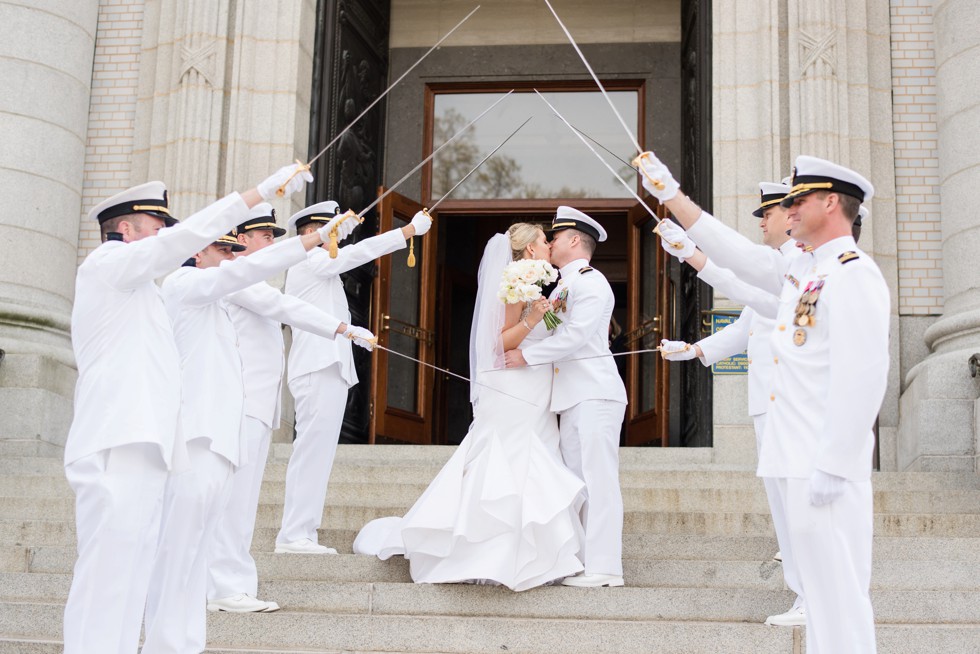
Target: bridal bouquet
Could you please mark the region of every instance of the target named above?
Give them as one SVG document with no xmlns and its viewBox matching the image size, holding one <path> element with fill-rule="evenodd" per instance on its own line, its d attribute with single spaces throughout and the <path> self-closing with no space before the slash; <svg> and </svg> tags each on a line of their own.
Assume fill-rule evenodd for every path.
<svg viewBox="0 0 980 654">
<path fill-rule="evenodd" d="M 501 301 L 507 304 L 511 304 L 531 302 L 542 297 L 542 287 L 557 280 L 558 272 L 551 264 L 545 261 L 532 259 L 523 259 L 509 263 L 504 269 L 498 295 Z M 550 330 L 554 329 L 563 321 L 550 309 L 543 317 L 546 327 Z"/>
</svg>

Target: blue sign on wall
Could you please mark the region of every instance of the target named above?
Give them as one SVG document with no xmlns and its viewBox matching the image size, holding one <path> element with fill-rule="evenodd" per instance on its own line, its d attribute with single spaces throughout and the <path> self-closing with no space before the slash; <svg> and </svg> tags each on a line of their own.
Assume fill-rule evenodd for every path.
<svg viewBox="0 0 980 654">
<path fill-rule="evenodd" d="M 748 370 L 748 355 L 744 352 L 720 361 L 711 366 L 712 373 L 716 375 L 736 375 L 747 374 Z M 711 334 L 714 334 L 737 320 L 738 316 L 721 314 L 712 314 Z"/>
</svg>

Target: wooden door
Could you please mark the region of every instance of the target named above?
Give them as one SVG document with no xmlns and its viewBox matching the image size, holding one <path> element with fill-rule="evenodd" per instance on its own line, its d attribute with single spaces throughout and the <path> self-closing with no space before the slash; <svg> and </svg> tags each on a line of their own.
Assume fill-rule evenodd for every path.
<svg viewBox="0 0 980 654">
<path fill-rule="evenodd" d="M 422 238 L 414 237 L 415 267 L 407 267 L 408 250 L 400 250 L 379 260 L 379 272 L 373 287 L 373 328 L 381 346 L 432 365 L 434 358 L 434 278 L 437 229 L 433 229 Z M 373 357 L 372 378 L 372 399 L 370 442 L 396 441 L 419 444 L 431 443 L 432 425 L 433 369 L 413 361 L 378 349 Z M 379 204 L 379 232 L 405 226 L 422 206 L 412 200 L 393 192 Z"/>
<path fill-rule="evenodd" d="M 662 338 L 670 338 L 672 285 L 666 273 L 666 254 L 660 246 L 659 237 L 651 232 L 656 222 L 642 205 L 638 204 L 629 210 L 628 261 L 629 272 L 628 293 L 628 323 L 624 337 L 627 349 L 633 351 L 656 348 Z M 627 389 L 629 401 L 626 419 L 626 445 L 655 444 L 666 447 L 669 443 L 668 424 L 668 365 L 657 352 L 629 356 L 627 368 Z M 657 216 L 667 215 L 662 206 L 657 206 Z"/>
</svg>

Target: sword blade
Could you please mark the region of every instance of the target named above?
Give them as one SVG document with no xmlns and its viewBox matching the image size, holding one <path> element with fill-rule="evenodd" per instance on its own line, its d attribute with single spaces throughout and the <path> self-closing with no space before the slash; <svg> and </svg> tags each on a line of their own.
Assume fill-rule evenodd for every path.
<svg viewBox="0 0 980 654">
<path fill-rule="evenodd" d="M 626 189 L 655 220 L 658 224 L 662 221 L 656 214 L 640 197 L 631 185 L 624 180 L 619 175 L 613 168 L 592 146 L 545 97 L 535 89 L 535 93 L 548 105 L 555 114 L 603 164 Z"/>
<path fill-rule="evenodd" d="M 529 404 L 533 406 L 539 406 L 529 400 L 511 394 L 489 385 L 474 381 L 466 377 L 402 353 L 396 351 L 374 342 L 373 347 L 432 369 L 441 373 L 449 375 L 462 381 L 495 391 L 513 399 Z"/>
<path fill-rule="evenodd" d="M 656 353 L 661 351 L 660 347 L 656 348 L 639 350 L 617 353 L 603 354 L 569 359 L 565 359 L 555 362 L 549 362 L 533 364 L 526 364 L 525 367 L 535 367 L 545 365 L 552 365 L 555 363 L 562 363 L 580 361 L 603 358 L 611 358 L 650 353 Z M 491 369 L 489 370 L 480 371 L 481 373 L 494 372 L 506 369 Z"/>
<path fill-rule="evenodd" d="M 445 142 L 437 148 L 389 188 L 380 196 L 358 214 L 358 216 L 362 216 L 379 203 L 399 186 L 438 154 L 441 150 L 452 142 L 478 121 L 498 104 L 515 91 L 512 89 L 492 104 L 466 125 L 454 134 Z"/>
<path fill-rule="evenodd" d="M 605 88 L 596 75 L 583 53 L 549 1 L 545 0 L 546 4 L 565 34 L 571 44 L 577 53 L 600 90 L 625 131 L 634 145 L 638 153 L 642 153 L 643 151 L 636 137 L 629 128 L 608 94 Z"/>
<path fill-rule="evenodd" d="M 326 152 L 372 108 L 382 99 L 416 67 L 432 52 L 436 49 L 480 8 L 479 4 L 441 38 L 383 92 L 373 101 L 340 132 L 315 156 L 306 164 L 310 166 Z"/>
<path fill-rule="evenodd" d="M 437 200 L 427 211 L 433 210 L 454 191 L 471 175 L 478 169 L 519 131 L 531 120 L 533 116 L 528 118 L 489 153 L 474 167 L 468 172 L 450 189 Z"/>
</svg>

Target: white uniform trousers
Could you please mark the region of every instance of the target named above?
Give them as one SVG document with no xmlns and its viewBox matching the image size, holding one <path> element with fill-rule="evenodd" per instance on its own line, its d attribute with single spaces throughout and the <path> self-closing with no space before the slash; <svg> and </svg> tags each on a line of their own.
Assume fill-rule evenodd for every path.
<svg viewBox="0 0 980 654">
<path fill-rule="evenodd" d="M 146 607 L 145 638 L 142 654 L 198 654 L 206 648 L 207 558 L 215 527 L 228 499 L 233 467 L 226 458 L 209 450 L 209 440 L 196 439 L 188 442 L 189 469 L 169 476 L 162 528 Z"/>
<path fill-rule="evenodd" d="M 580 554 L 586 574 L 599 574 L 622 575 L 622 538 L 624 511 L 619 479 L 619 438 L 626 404 L 606 400 L 585 400 L 560 413 L 560 448 L 565 465 L 585 482 L 586 500 L 582 509 L 582 519 L 585 530 L 585 542 Z"/>
<path fill-rule="evenodd" d="M 285 499 L 281 529 L 275 542 L 283 544 L 307 538 L 318 543 L 317 530 L 321 525 L 329 478 L 336 453 L 348 395 L 348 385 L 340 375 L 338 366 L 334 364 L 326 369 L 300 376 L 288 384 L 295 400 L 297 433 L 286 471 Z"/>
<path fill-rule="evenodd" d="M 150 443 L 137 443 L 106 449 L 81 458 L 65 466 L 66 476 L 76 496 L 76 528 L 78 557 L 64 615 L 64 651 L 68 654 L 133 654 L 137 651 L 143 614 L 159 533 L 167 476 L 167 470 L 158 446 Z"/>
<path fill-rule="evenodd" d="M 762 479 L 767 497 L 778 545 L 782 560 L 782 568 L 785 582 L 788 588 L 797 594 L 796 606 L 803 602 L 803 593 L 793 549 L 787 532 L 786 519 L 785 499 L 780 491 L 780 487 L 777 478 L 763 477 Z M 766 414 L 761 414 L 753 417 L 757 443 L 757 455 L 761 450 L 761 440 L 764 433 L 766 421 Z"/>
<path fill-rule="evenodd" d="M 809 479 L 778 479 L 780 488 L 785 498 L 788 534 L 795 556 L 806 603 L 806 654 L 872 654 L 876 651 L 875 626 L 869 591 L 872 565 L 873 503 L 871 482 L 846 482 L 844 495 L 828 505 L 816 507 L 810 503 Z"/>
<path fill-rule="evenodd" d="M 208 600 L 222 599 L 245 593 L 253 597 L 257 595 L 257 571 L 255 562 L 250 553 L 262 481 L 273 431 L 260 420 L 247 416 L 243 420 L 243 430 L 247 452 L 247 463 L 236 468 L 232 476 L 230 498 L 216 528 L 208 561 Z"/>
</svg>

